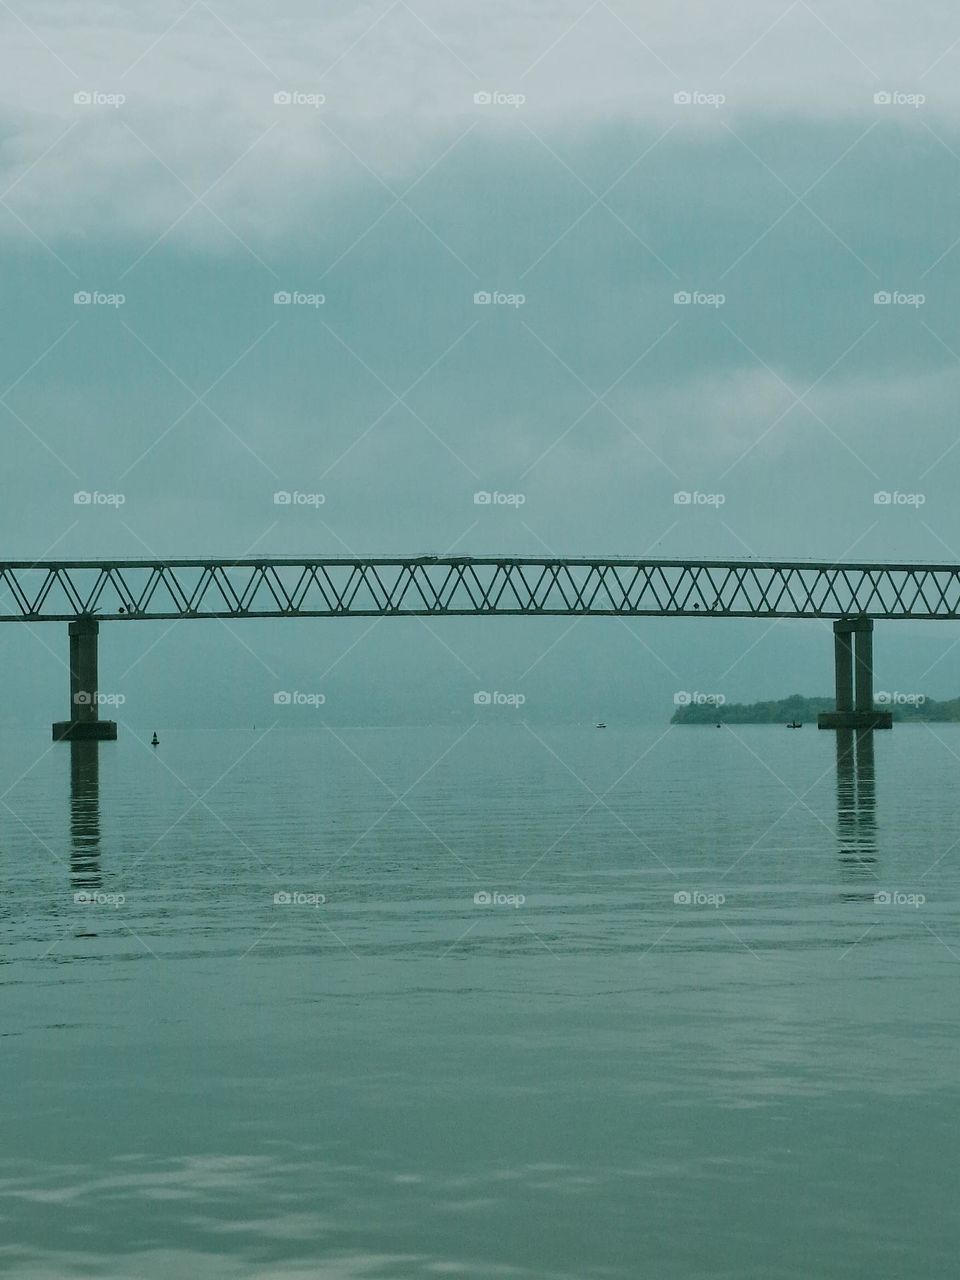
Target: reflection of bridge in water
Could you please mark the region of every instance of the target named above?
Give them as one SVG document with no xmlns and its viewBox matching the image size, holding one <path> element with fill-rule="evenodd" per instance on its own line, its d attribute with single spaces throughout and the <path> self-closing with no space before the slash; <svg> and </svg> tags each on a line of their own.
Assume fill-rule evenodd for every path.
<svg viewBox="0 0 960 1280">
<path fill-rule="evenodd" d="M 837 830 L 840 843 L 840 861 L 844 879 L 852 883 L 870 882 L 876 878 L 877 856 L 876 811 L 876 782 L 873 731 L 841 729 L 836 733 L 836 770 Z M 844 897 L 851 900 L 873 900 L 874 891 L 847 892 Z"/>
<path fill-rule="evenodd" d="M 70 744 L 70 828 L 71 833 L 70 882 L 73 894 L 94 894 L 101 890 L 101 825 L 99 781 L 99 742 L 88 740 L 71 740 Z M 86 926 L 79 929 L 75 936 L 87 938 L 98 936 Z"/>
<path fill-rule="evenodd" d="M 71 719 L 54 725 L 54 738 L 115 738 L 116 724 L 98 719 L 98 646 L 99 622 L 173 619 L 494 616 L 813 618 L 835 622 L 836 711 L 821 714 L 820 728 L 843 729 L 890 728 L 892 715 L 873 706 L 873 620 L 960 618 L 960 566 L 652 559 L 418 556 L 385 558 L 273 557 L 238 559 L 115 560 L 0 563 L 0 621 L 67 621 L 70 627 Z"/>
<path fill-rule="evenodd" d="M 836 784 L 837 830 L 841 879 L 849 886 L 841 895 L 844 901 L 874 901 L 877 874 L 876 785 L 873 731 L 841 729 L 836 732 Z M 70 829 L 71 835 L 70 882 L 73 893 L 95 893 L 102 888 L 101 861 L 101 823 L 99 777 L 99 742 L 94 740 L 71 740 L 70 746 Z M 93 937 L 97 935 L 84 931 L 76 936 Z"/>
<path fill-rule="evenodd" d="M 96 741 L 75 740 L 70 742 L 70 812 L 71 846 L 70 869 L 73 891 L 93 890 L 101 887 L 100 858 L 101 826 L 100 821 L 99 768 L 99 749 Z"/>
<path fill-rule="evenodd" d="M 837 831 L 840 847 L 839 859 L 842 877 L 851 887 L 842 895 L 846 901 L 874 900 L 874 889 L 855 890 L 857 885 L 865 886 L 876 879 L 877 858 L 876 809 L 876 783 L 873 730 L 839 729 L 836 734 L 836 783 Z M 99 775 L 99 741 L 75 739 L 70 741 L 70 883 L 74 893 L 92 893 L 101 889 L 101 819 Z M 77 936 L 97 936 L 85 933 Z"/>
</svg>

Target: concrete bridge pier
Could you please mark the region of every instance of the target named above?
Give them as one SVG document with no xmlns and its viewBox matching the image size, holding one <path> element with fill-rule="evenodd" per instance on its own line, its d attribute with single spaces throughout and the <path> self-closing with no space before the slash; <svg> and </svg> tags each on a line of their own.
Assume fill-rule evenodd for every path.
<svg viewBox="0 0 960 1280">
<path fill-rule="evenodd" d="M 892 729 L 892 712 L 875 710 L 873 703 L 873 619 L 865 616 L 837 620 L 834 625 L 836 693 L 836 711 L 818 714 L 818 729 L 851 730 Z"/>
<path fill-rule="evenodd" d="M 98 620 L 84 615 L 69 623 L 70 657 L 70 720 L 53 723 L 53 741 L 72 740 L 115 740 L 117 736 L 117 722 L 99 719 L 98 688 Z"/>
</svg>

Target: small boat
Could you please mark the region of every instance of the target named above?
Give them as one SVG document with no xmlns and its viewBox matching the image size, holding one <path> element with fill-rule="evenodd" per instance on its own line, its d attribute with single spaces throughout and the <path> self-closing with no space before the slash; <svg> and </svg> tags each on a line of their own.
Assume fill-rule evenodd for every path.
<svg viewBox="0 0 960 1280">
<path fill-rule="evenodd" d="M 802 722 L 798 722 L 794 720 L 785 726 L 791 729 L 798 729 L 803 727 Z"/>
<path fill-rule="evenodd" d="M 604 729 L 608 726 L 603 722 L 598 722 L 595 727 L 598 729 Z"/>
<path fill-rule="evenodd" d="M 159 739 L 155 731 L 151 740 L 151 745 L 155 747 L 159 745 Z"/>
</svg>

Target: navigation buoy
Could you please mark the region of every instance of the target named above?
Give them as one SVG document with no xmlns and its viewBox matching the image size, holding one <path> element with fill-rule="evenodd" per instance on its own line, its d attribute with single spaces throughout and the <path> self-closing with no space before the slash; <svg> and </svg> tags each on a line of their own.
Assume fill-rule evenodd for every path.
<svg viewBox="0 0 960 1280">
<path fill-rule="evenodd" d="M 151 740 L 151 745 L 155 747 L 159 745 L 159 739 L 155 731 Z"/>
</svg>

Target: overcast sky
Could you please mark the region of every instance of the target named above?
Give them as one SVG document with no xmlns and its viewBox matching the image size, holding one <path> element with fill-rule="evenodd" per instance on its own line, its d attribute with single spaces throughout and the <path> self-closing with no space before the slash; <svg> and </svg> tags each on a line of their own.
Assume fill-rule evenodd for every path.
<svg viewBox="0 0 960 1280">
<path fill-rule="evenodd" d="M 959 561 L 960 179 L 960 16 L 950 4 L 716 2 L 482 4 L 285 4 L 279 13 L 236 0 L 125 6 L 15 0 L 0 11 L 0 238 L 4 340 L 0 350 L 3 557 L 491 552 Z M 135 624 L 104 627 L 101 685 L 124 692 L 131 723 L 269 723 L 275 689 L 323 690 L 326 715 L 341 722 L 471 719 L 476 688 L 526 692 L 530 717 L 667 719 L 676 689 L 720 690 L 732 700 L 830 689 L 830 630 L 818 623 L 495 620 L 350 622 Z M 3 720 L 33 727 L 66 715 L 65 626 L 0 627 L 6 677 Z M 877 687 L 960 693 L 953 626 L 879 625 Z M 477 505 L 477 491 L 512 495 L 512 501 Z M 278 506 L 277 491 L 307 496 Z"/>
</svg>

